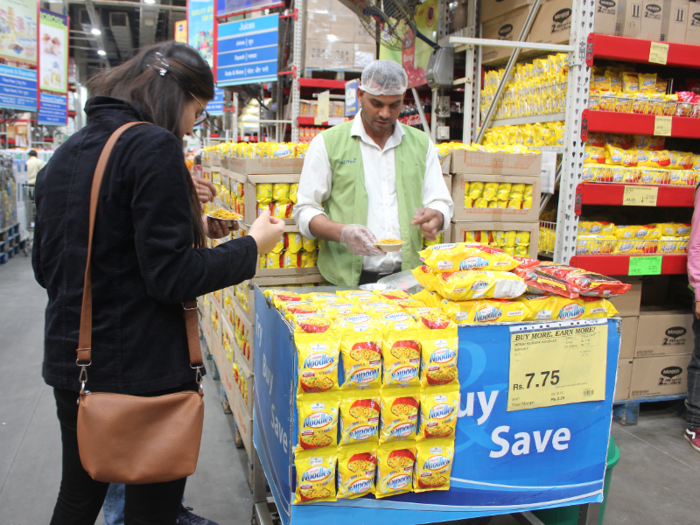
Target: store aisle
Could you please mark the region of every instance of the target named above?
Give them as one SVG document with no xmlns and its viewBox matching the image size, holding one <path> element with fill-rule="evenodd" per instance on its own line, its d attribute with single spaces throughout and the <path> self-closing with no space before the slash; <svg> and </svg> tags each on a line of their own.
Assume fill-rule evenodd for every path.
<svg viewBox="0 0 700 525">
<path fill-rule="evenodd" d="M 52 390 L 41 379 L 41 365 L 43 353 L 43 314 L 46 301 L 45 291 L 34 281 L 29 258 L 19 257 L 0 267 L 0 400 L 0 523 L 7 525 L 37 525 L 49 522 L 57 494 L 60 478 L 60 438 Z M 247 480 L 247 459 L 244 451 L 235 448 L 227 419 L 223 415 L 218 398 L 218 385 L 207 376 L 205 386 L 207 410 L 198 470 L 188 481 L 185 497 L 187 505 L 194 507 L 195 512 L 224 525 L 241 525 L 250 523 L 252 501 Z"/>
</svg>

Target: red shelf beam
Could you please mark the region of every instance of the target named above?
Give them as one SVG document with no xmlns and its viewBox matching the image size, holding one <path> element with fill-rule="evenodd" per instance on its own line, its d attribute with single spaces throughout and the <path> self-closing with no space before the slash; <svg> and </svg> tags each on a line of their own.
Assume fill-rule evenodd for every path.
<svg viewBox="0 0 700 525">
<path fill-rule="evenodd" d="M 645 254 L 643 255 L 577 255 L 571 258 L 570 265 L 576 267 L 606 275 L 619 276 L 629 274 L 629 263 L 631 258 L 644 256 L 647 257 L 652 256 L 663 257 L 661 274 L 665 275 L 678 274 L 687 274 L 687 255 L 683 254 L 669 255 L 657 255 Z"/>
<path fill-rule="evenodd" d="M 603 59 L 639 63 L 649 63 L 650 48 L 652 41 L 591 33 L 588 38 L 586 58 L 588 66 L 592 66 L 594 59 Z M 669 46 L 666 66 L 693 68 L 700 68 L 700 46 L 695 45 L 660 42 Z"/>
<path fill-rule="evenodd" d="M 587 140 L 588 132 L 600 132 L 626 134 L 654 135 L 655 115 L 648 115 L 591 110 L 585 109 L 582 116 L 582 140 Z M 685 117 L 672 117 L 672 137 L 700 139 L 700 119 Z"/>
<path fill-rule="evenodd" d="M 318 88 L 333 89 L 340 89 L 344 90 L 345 88 L 346 81 L 341 81 L 325 79 L 301 78 L 300 77 L 299 82 L 300 89 L 302 87 Z"/>
<path fill-rule="evenodd" d="M 634 185 L 599 183 L 583 183 L 580 190 L 581 196 L 581 203 L 585 205 L 596 205 L 623 206 L 623 201 L 624 191 L 627 186 L 638 187 L 650 187 L 647 185 Z M 694 201 L 695 187 L 665 186 L 658 186 L 657 207 L 694 207 Z"/>
<path fill-rule="evenodd" d="M 327 127 L 329 126 L 328 122 L 326 122 L 322 124 L 315 124 L 315 117 L 302 116 L 298 116 L 298 125 L 303 126 L 323 126 Z"/>
</svg>

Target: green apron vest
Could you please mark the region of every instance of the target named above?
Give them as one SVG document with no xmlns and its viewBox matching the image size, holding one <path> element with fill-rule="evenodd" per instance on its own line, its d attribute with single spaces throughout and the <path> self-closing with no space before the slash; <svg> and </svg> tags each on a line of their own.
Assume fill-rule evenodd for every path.
<svg viewBox="0 0 700 525">
<path fill-rule="evenodd" d="M 328 129 L 322 133 L 332 172 L 332 187 L 330 195 L 324 204 L 325 211 L 330 220 L 343 224 L 367 225 L 368 202 L 362 156 L 358 137 L 351 136 L 352 121 Z M 403 126 L 404 133 L 401 143 L 394 149 L 397 193 L 401 239 L 407 242 L 402 248 L 402 270 L 413 269 L 421 264 L 417 252 L 422 249 L 422 233 L 420 227 L 410 225 L 415 213 L 415 209 L 422 206 L 422 190 L 426 164 L 425 159 L 430 143 L 428 135 L 414 128 L 396 123 Z M 321 240 L 318 261 L 319 270 L 326 280 L 338 286 L 357 286 L 363 266 L 363 256 L 353 255 L 347 246 L 338 242 Z"/>
</svg>

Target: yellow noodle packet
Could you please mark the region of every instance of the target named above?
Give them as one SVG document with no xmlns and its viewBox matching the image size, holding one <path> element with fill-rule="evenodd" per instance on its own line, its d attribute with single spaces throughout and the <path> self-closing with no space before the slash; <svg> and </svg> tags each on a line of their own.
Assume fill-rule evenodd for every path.
<svg viewBox="0 0 700 525">
<path fill-rule="evenodd" d="M 340 339 L 332 324 L 332 320 L 316 315 L 309 315 L 303 316 L 297 315 L 294 320 L 295 324 L 294 338 L 297 349 L 298 373 L 298 393 L 314 393 L 338 389 L 338 372 Z"/>
<path fill-rule="evenodd" d="M 340 315 L 335 319 L 337 332 L 340 337 L 340 349 L 342 354 L 344 374 L 344 382 L 341 388 L 348 389 L 377 387 L 381 386 L 381 343 L 382 337 L 380 329 L 371 316 L 366 313 Z"/>
<path fill-rule="evenodd" d="M 409 387 L 383 387 L 380 392 L 381 400 L 380 443 L 400 440 L 415 439 L 417 431 L 420 389 L 417 385 Z"/>
<path fill-rule="evenodd" d="M 419 384 L 420 348 L 420 332 L 419 325 L 409 312 L 397 312 L 378 315 L 376 319 L 382 330 L 382 338 L 381 342 L 383 365 L 383 385 L 396 386 Z"/>
<path fill-rule="evenodd" d="M 336 476 L 337 448 L 332 447 L 316 450 L 310 450 L 296 453 L 294 459 L 297 476 L 294 504 L 325 501 L 336 501 Z"/>
<path fill-rule="evenodd" d="M 352 499 L 374 493 L 374 482 L 377 466 L 377 454 L 378 444 L 373 442 L 350 445 L 338 447 L 338 498 Z"/>
<path fill-rule="evenodd" d="M 307 450 L 337 445 L 337 435 L 339 415 L 339 406 L 340 402 L 339 391 L 320 394 L 302 394 L 297 397 L 298 423 L 298 440 L 297 451 Z"/>
<path fill-rule="evenodd" d="M 460 402 L 459 384 L 442 386 L 421 389 L 420 418 L 419 429 L 417 435 L 417 440 L 440 438 L 447 438 L 454 439 L 455 435 Z"/>
<path fill-rule="evenodd" d="M 378 499 L 388 496 L 392 496 L 412 491 L 413 474 L 416 455 L 416 442 L 411 440 L 381 444 L 377 450 L 377 469 L 375 495 Z"/>
<path fill-rule="evenodd" d="M 458 354 L 458 329 L 456 324 L 443 312 L 439 309 L 424 308 L 414 312 L 422 326 L 420 339 L 421 343 L 421 383 L 424 387 L 429 386 L 453 384 L 458 384 L 457 360 Z"/>
<path fill-rule="evenodd" d="M 435 439 L 418 442 L 416 445 L 417 451 L 415 463 L 415 472 L 413 484 L 414 492 L 421 492 L 439 490 L 450 490 L 450 477 L 454 456 L 454 440 L 448 439 Z"/>
<path fill-rule="evenodd" d="M 345 445 L 370 441 L 377 442 L 379 437 L 379 425 L 381 409 L 380 389 L 368 389 L 343 392 L 340 404 L 340 444 Z"/>
</svg>

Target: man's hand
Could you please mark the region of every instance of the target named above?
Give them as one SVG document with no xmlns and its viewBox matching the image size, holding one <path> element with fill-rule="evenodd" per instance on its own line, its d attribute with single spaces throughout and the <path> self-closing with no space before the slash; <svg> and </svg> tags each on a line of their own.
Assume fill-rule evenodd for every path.
<svg viewBox="0 0 700 525">
<path fill-rule="evenodd" d="M 414 218 L 410 225 L 420 225 L 424 237 L 430 241 L 434 241 L 437 237 L 438 232 L 444 224 L 444 218 L 441 212 L 428 208 L 417 208 Z"/>
<path fill-rule="evenodd" d="M 376 246 L 377 239 L 367 227 L 359 225 L 353 224 L 344 226 L 340 235 L 340 242 L 348 246 L 348 247 L 353 254 L 363 256 L 376 256 L 385 254 Z"/>
<path fill-rule="evenodd" d="M 693 304 L 695 304 L 694 313 L 696 318 L 699 319 L 700 319 L 700 301 L 697 301 Z"/>
<path fill-rule="evenodd" d="M 205 234 L 212 239 L 219 239 L 228 236 L 232 230 L 238 230 L 238 223 L 234 221 L 232 229 L 227 226 L 226 221 L 210 218 L 212 217 L 202 216 Z"/>
<path fill-rule="evenodd" d="M 192 179 L 196 189 L 200 202 L 205 203 L 213 201 L 214 197 L 216 197 L 216 190 L 213 184 L 209 181 L 205 179 L 198 177 L 193 176 Z"/>
</svg>

